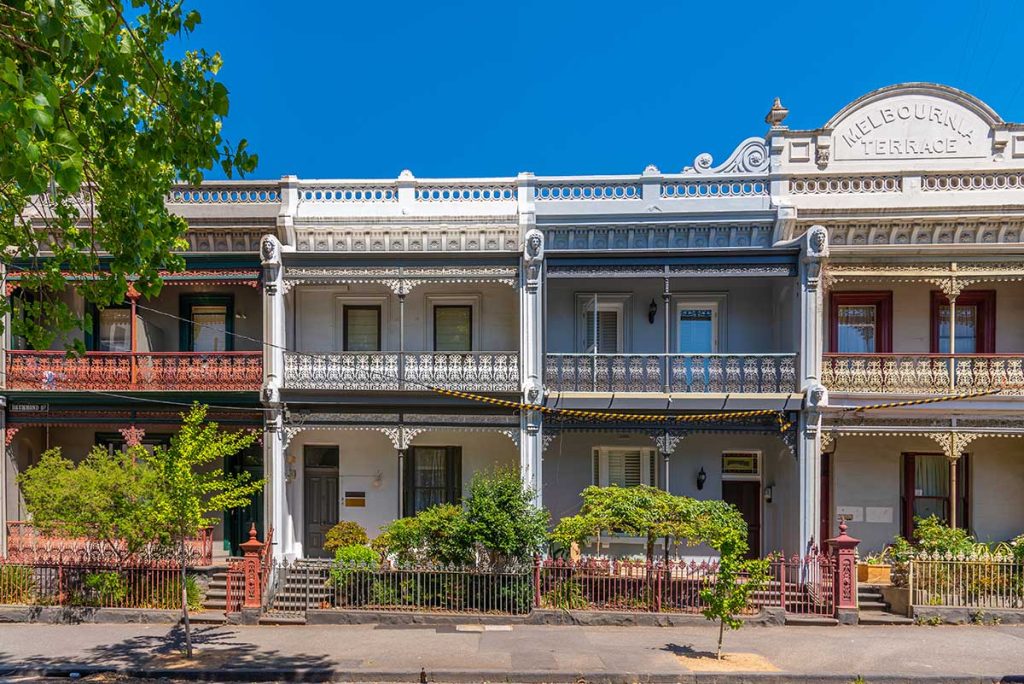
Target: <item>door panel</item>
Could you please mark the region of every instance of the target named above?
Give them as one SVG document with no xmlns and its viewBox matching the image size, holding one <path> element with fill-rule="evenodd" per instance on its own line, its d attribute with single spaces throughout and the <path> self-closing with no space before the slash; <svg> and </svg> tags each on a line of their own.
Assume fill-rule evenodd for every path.
<svg viewBox="0 0 1024 684">
<path fill-rule="evenodd" d="M 747 558 L 759 558 L 761 554 L 761 486 L 759 481 L 722 481 L 722 497 L 724 501 L 733 505 L 741 512 L 748 527 L 748 548 Z"/>
<path fill-rule="evenodd" d="M 309 557 L 327 557 L 323 547 L 327 531 L 339 521 L 339 477 L 337 468 L 307 467 L 305 471 L 304 486 L 304 556 Z"/>
</svg>

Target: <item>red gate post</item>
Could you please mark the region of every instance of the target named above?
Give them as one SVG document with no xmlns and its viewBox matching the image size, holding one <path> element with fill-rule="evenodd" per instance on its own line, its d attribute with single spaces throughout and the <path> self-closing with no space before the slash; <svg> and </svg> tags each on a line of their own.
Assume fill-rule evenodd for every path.
<svg viewBox="0 0 1024 684">
<path fill-rule="evenodd" d="M 262 590 L 260 552 L 264 544 L 257 539 L 257 531 L 253 523 L 249 532 L 249 539 L 239 546 L 243 553 L 244 587 L 242 610 L 243 614 L 255 612 L 255 618 L 258 622 L 259 612 L 262 606 Z"/>
<path fill-rule="evenodd" d="M 841 624 L 858 624 L 856 549 L 860 540 L 847 535 L 846 521 L 842 520 L 839 526 L 839 535 L 826 541 L 835 559 L 834 570 L 835 574 L 833 583 L 835 616 Z"/>
</svg>

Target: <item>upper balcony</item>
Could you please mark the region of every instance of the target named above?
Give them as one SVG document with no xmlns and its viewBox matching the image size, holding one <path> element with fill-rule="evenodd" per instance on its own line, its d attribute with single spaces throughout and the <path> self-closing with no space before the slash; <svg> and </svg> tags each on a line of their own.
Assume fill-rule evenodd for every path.
<svg viewBox="0 0 1024 684">
<path fill-rule="evenodd" d="M 27 350 L 22 340 L 14 339 L 6 356 L 5 389 L 21 391 L 61 392 L 89 391 L 176 392 L 238 391 L 258 392 L 262 382 L 263 354 L 260 344 L 262 311 L 255 270 L 243 286 L 237 273 L 220 282 L 201 274 L 186 278 L 169 279 L 160 295 L 153 299 L 130 299 L 122 305 L 95 310 L 69 289 L 64 298 L 74 311 L 89 310 L 93 325 L 81 335 L 87 351 L 83 356 L 68 355 L 63 349 Z"/>
<path fill-rule="evenodd" d="M 521 390 L 518 344 L 518 305 L 516 267 L 491 266 L 482 269 L 471 266 L 440 269 L 395 268 L 393 273 L 379 271 L 377 280 L 342 268 L 327 267 L 316 277 L 310 269 L 285 267 L 286 285 L 293 303 L 288 309 L 289 350 L 284 355 L 284 390 L 387 392 L 426 392 L 432 387 L 491 393 L 517 393 Z"/>
<path fill-rule="evenodd" d="M 798 320 L 794 255 L 778 254 L 745 264 L 727 258 L 693 261 L 691 257 L 632 259 L 619 263 L 619 259 L 548 257 L 545 388 L 567 402 L 573 394 L 580 401 L 587 401 L 585 394 L 639 393 L 659 395 L 674 402 L 721 400 L 723 405 L 742 401 L 787 403 L 799 390 L 797 379 Z"/>
<path fill-rule="evenodd" d="M 951 264 L 920 263 L 882 264 L 831 263 L 827 277 L 832 286 L 827 299 L 826 346 L 822 366 L 822 383 L 834 394 L 947 395 L 999 389 L 1000 395 L 1024 395 L 1024 309 L 1021 305 L 1024 270 L 1013 264 L 985 262 Z"/>
</svg>

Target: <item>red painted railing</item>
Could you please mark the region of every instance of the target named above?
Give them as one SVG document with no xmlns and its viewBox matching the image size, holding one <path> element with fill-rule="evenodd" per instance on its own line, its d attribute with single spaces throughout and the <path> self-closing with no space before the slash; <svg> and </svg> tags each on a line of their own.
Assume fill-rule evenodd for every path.
<svg viewBox="0 0 1024 684">
<path fill-rule="evenodd" d="M 23 563 L 0 559 L 0 605 L 35 605 L 80 606 L 106 608 L 137 608 L 168 609 L 179 608 L 181 599 L 181 566 L 173 560 L 141 560 L 124 563 L 65 563 L 61 562 Z"/>
<path fill-rule="evenodd" d="M 202 390 L 231 391 L 258 390 L 262 382 L 262 352 L 89 352 L 82 356 L 70 356 L 61 351 L 10 350 L 8 354 L 6 380 L 8 389 L 72 391 L 77 390 L 189 391 Z"/>
<path fill-rule="evenodd" d="M 546 608 L 648 612 L 699 613 L 707 607 L 700 592 L 717 579 L 718 565 L 715 560 L 654 562 L 595 559 L 573 562 L 554 560 L 538 561 L 534 576 L 536 606 Z M 765 585 L 752 594 L 744 613 L 752 614 L 766 607 L 779 607 L 791 613 L 831 616 L 834 610 L 833 591 L 835 564 L 831 555 L 786 558 L 780 555 L 769 559 L 769 579 Z"/>
<path fill-rule="evenodd" d="M 14 563 L 36 564 L 97 563 L 100 559 L 122 555 L 123 547 L 114 547 L 93 538 L 42 534 L 28 521 L 8 521 L 7 526 L 7 562 Z M 213 552 L 213 528 L 204 528 L 197 537 L 187 540 L 188 555 L 187 564 L 191 566 L 206 566 L 212 564 Z M 165 556 L 174 550 L 158 549 L 154 546 L 139 551 L 139 557 Z"/>
</svg>

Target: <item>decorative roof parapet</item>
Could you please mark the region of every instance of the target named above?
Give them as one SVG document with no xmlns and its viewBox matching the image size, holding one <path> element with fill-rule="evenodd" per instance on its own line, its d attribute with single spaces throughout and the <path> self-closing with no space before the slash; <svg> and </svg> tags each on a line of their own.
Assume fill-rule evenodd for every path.
<svg viewBox="0 0 1024 684">
<path fill-rule="evenodd" d="M 702 153 L 695 158 L 692 167 L 685 167 L 682 173 L 703 175 L 722 174 L 750 175 L 767 173 L 769 166 L 769 154 L 765 139 L 760 137 L 750 137 L 741 142 L 724 163 L 713 167 L 713 157 L 709 152 Z"/>
</svg>

